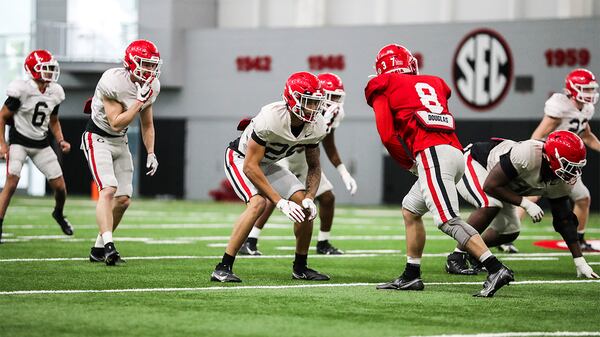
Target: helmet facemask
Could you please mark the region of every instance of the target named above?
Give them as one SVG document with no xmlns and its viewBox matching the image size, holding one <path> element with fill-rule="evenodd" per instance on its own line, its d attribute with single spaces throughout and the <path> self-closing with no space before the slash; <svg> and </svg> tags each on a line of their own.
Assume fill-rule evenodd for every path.
<svg viewBox="0 0 600 337">
<path fill-rule="evenodd" d="M 572 81 L 568 81 L 570 85 L 577 94 L 575 97 L 576 100 L 583 103 L 587 103 L 596 104 L 598 100 L 599 96 L 598 89 L 598 84 L 596 81 L 592 81 L 587 84 L 572 83 Z"/>
<path fill-rule="evenodd" d="M 58 80 L 60 73 L 60 68 L 58 62 L 54 59 L 49 60 L 51 61 L 37 63 L 33 68 L 34 71 L 40 74 L 40 80 L 47 82 L 55 82 Z"/>
<path fill-rule="evenodd" d="M 574 185 L 582 173 L 582 169 L 586 164 L 586 158 L 577 163 L 570 161 L 564 157 L 561 157 L 557 149 L 555 149 L 555 158 L 560 167 L 554 169 L 554 173 L 561 179 L 571 185 Z"/>
<path fill-rule="evenodd" d="M 298 118 L 305 122 L 310 123 L 316 123 L 316 116 L 322 112 L 323 108 L 324 96 L 320 93 L 308 93 L 304 94 L 297 92 L 290 92 L 290 95 L 293 97 L 296 104 L 291 110 Z"/>
<path fill-rule="evenodd" d="M 152 78 L 159 78 L 161 73 L 160 69 L 162 64 L 162 60 L 157 56 L 153 56 L 150 58 L 145 58 L 135 55 L 130 54 L 129 57 L 135 65 L 135 69 L 131 72 L 135 78 L 141 81 L 146 81 Z"/>
</svg>

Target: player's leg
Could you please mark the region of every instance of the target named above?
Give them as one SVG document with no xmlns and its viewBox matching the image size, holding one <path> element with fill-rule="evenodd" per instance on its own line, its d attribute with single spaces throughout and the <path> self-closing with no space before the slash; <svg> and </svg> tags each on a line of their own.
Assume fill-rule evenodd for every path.
<svg viewBox="0 0 600 337">
<path fill-rule="evenodd" d="M 45 176 L 48 181 L 50 186 L 54 192 L 55 205 L 52 216 L 59 225 L 64 234 L 69 235 L 73 235 L 73 227 L 64 215 L 63 212 L 67 194 L 66 186 L 61 168 L 56 155 L 52 148 L 49 146 L 42 149 L 30 150 L 30 156 L 34 164 Z"/>
<path fill-rule="evenodd" d="M 6 180 L 0 196 L 0 244 L 2 237 L 2 228 L 5 215 L 11 199 L 15 192 L 20 178 L 20 174 L 23 164 L 27 157 L 27 153 L 24 147 L 17 144 L 9 145 L 9 150 L 7 158 L 7 163 Z"/>
<path fill-rule="evenodd" d="M 579 223 L 577 228 L 578 238 L 582 251 L 594 251 L 593 247 L 585 241 L 585 231 L 586 225 L 588 221 L 591 201 L 590 192 L 580 179 L 578 179 L 569 197 L 574 201 L 574 207 L 573 211 L 577 217 Z"/>
<path fill-rule="evenodd" d="M 113 232 L 116 230 L 122 219 L 126 210 L 128 209 L 131 203 L 131 198 L 133 191 L 133 173 L 134 169 L 132 157 L 127 144 L 120 142 L 120 143 L 112 145 L 118 148 L 117 156 L 114 159 L 114 170 L 117 181 L 118 187 L 113 200 L 112 205 L 113 223 L 112 228 Z"/>
<path fill-rule="evenodd" d="M 334 255 L 340 255 L 344 252 L 334 247 L 330 242 L 330 234 L 333 222 L 335 207 L 335 195 L 333 192 L 333 186 L 323 173 L 321 175 L 321 179 L 316 198 L 319 203 L 319 209 L 320 229 L 318 234 L 316 250 L 317 254 Z"/>
<path fill-rule="evenodd" d="M 248 236 L 246 240 L 239 250 L 238 254 L 242 255 L 259 256 L 263 254 L 257 249 L 258 242 L 261 232 L 265 225 L 268 220 L 272 214 L 275 206 L 271 201 L 265 198 L 265 206 L 264 210 L 255 223 Z"/>
<path fill-rule="evenodd" d="M 404 198 L 402 202 L 402 213 L 406 231 L 406 257 L 407 261 L 403 273 L 397 278 L 389 282 L 378 285 L 376 289 L 405 290 L 421 290 L 425 288 L 421 278 L 421 272 L 420 268 L 422 255 L 426 239 L 426 234 L 424 225 L 422 219 L 422 215 L 428 211 L 426 204 L 421 194 L 419 181 L 414 183 L 409 192 Z"/>
</svg>

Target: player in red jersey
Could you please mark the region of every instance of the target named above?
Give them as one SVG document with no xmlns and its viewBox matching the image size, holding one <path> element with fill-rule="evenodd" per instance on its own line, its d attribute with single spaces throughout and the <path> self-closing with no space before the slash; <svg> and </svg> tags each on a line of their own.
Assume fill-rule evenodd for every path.
<svg viewBox="0 0 600 337">
<path fill-rule="evenodd" d="M 393 281 L 379 285 L 377 289 L 414 290 L 422 290 L 424 286 L 420 276 L 420 264 L 425 241 L 425 230 L 421 216 L 430 211 L 438 228 L 455 239 L 460 245 L 483 263 L 489 273 L 481 291 L 474 296 L 490 297 L 503 286 L 514 280 L 513 272 L 501 263 L 490 251 L 476 230 L 460 218 L 456 184 L 464 174 L 464 163 L 461 145 L 455 133 L 455 124 L 454 119 L 447 106 L 451 91 L 442 78 L 428 75 L 419 75 L 417 61 L 407 49 L 399 45 L 391 44 L 382 48 L 377 55 L 375 65 L 378 74 L 370 80 L 365 90 L 367 102 L 374 110 L 378 132 L 384 145 L 392 157 L 404 168 L 410 170 L 418 175 L 417 181 L 403 200 L 403 216 L 406 228 L 407 263 L 403 274 Z"/>
</svg>

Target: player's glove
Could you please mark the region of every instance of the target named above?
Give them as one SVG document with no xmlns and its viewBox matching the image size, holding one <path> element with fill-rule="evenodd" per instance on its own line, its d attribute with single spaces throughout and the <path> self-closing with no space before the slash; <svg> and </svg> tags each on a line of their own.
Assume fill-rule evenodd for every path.
<svg viewBox="0 0 600 337">
<path fill-rule="evenodd" d="M 577 270 L 577 277 L 596 278 L 600 278 L 600 276 L 593 271 L 593 270 L 585 260 L 584 257 L 578 257 L 573 259 Z"/>
<path fill-rule="evenodd" d="M 356 194 L 357 188 L 357 184 L 355 180 L 348 171 L 343 163 L 339 165 L 338 164 L 337 169 L 347 189 L 350 193 L 352 195 Z"/>
<path fill-rule="evenodd" d="M 305 198 L 302 202 L 302 206 L 307 210 L 310 212 L 308 219 L 310 221 L 316 218 L 317 212 L 317 208 L 313 200 L 309 198 Z"/>
<path fill-rule="evenodd" d="M 532 219 L 534 223 L 539 222 L 542 220 L 544 213 L 542 209 L 535 203 L 531 201 L 524 197 L 523 197 L 519 207 L 521 207 L 525 209 Z"/>
<path fill-rule="evenodd" d="M 299 223 L 304 221 L 305 215 L 302 207 L 290 200 L 280 199 L 276 206 L 281 212 L 285 214 L 288 218 L 294 222 L 298 222 Z"/>
<path fill-rule="evenodd" d="M 156 173 L 158 166 L 158 161 L 156 155 L 153 153 L 149 153 L 147 157 L 147 161 L 146 166 L 149 170 L 146 174 L 147 175 L 152 176 Z"/>
<path fill-rule="evenodd" d="M 136 99 L 141 102 L 144 103 L 152 96 L 153 91 L 151 86 L 153 78 L 149 77 L 141 86 L 138 82 L 135 82 L 135 83 L 137 90 L 137 95 Z"/>
</svg>

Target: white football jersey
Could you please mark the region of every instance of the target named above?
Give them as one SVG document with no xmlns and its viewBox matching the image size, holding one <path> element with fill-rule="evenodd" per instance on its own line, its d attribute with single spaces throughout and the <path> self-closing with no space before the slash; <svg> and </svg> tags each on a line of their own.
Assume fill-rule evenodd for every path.
<svg viewBox="0 0 600 337">
<path fill-rule="evenodd" d="M 292 134 L 291 127 L 291 117 L 284 101 L 278 101 L 262 107 L 260 112 L 253 118 L 251 122 L 241 135 L 236 150 L 242 154 L 246 153 L 249 140 L 252 138 L 258 143 L 266 147 L 265 155 L 260 164 L 271 164 L 291 155 L 299 148 L 308 145 L 318 145 L 321 140 L 326 136 L 326 125 L 322 115 L 317 115 L 315 123 L 305 123 L 303 128 L 297 137 Z"/>
<path fill-rule="evenodd" d="M 19 100 L 21 104 L 14 116 L 14 127 L 18 133 L 32 140 L 42 140 L 47 139 L 50 116 L 55 108 L 65 99 L 65 94 L 61 85 L 53 82 L 49 84 L 44 93 L 41 93 L 35 81 L 32 79 L 28 80 L 15 80 L 10 83 L 7 89 L 7 96 L 15 98 Z"/>
<path fill-rule="evenodd" d="M 512 191 L 522 196 L 543 196 L 552 199 L 563 197 L 569 195 L 573 187 L 564 181 L 557 177 L 550 181 L 542 181 L 541 172 L 543 142 L 536 140 L 528 140 L 520 142 L 516 142 L 511 140 L 505 140 L 492 149 L 489 154 L 487 164 L 488 171 L 492 169 L 496 164 L 500 162 L 500 157 L 510 151 L 510 161 L 517 173 L 517 177 L 512 180 L 508 186 Z"/>
<path fill-rule="evenodd" d="M 334 129 L 338 128 L 345 115 L 343 105 L 337 104 L 334 103 L 324 111 L 323 117 L 327 126 L 327 135 Z"/>
<path fill-rule="evenodd" d="M 579 135 L 585 130 L 594 113 L 594 105 L 590 103 L 584 103 L 582 110 L 578 110 L 573 101 L 563 93 L 555 93 L 546 101 L 544 111 L 545 115 L 554 118 L 562 120 L 556 130 L 565 130 L 573 132 Z"/>
<path fill-rule="evenodd" d="M 114 100 L 120 103 L 123 107 L 123 111 L 129 109 L 137 100 L 137 88 L 134 82 L 132 82 L 129 71 L 124 68 L 111 68 L 104 72 L 96 87 L 91 106 L 92 110 L 92 119 L 95 125 L 107 133 L 114 136 L 122 136 L 126 134 L 127 128 L 119 132 L 114 131 L 109 124 L 102 99 L 106 98 Z M 144 109 L 154 103 L 160 91 L 160 83 L 158 79 L 154 79 L 151 85 L 153 92 L 151 97 L 144 104 L 141 109 Z"/>
</svg>

